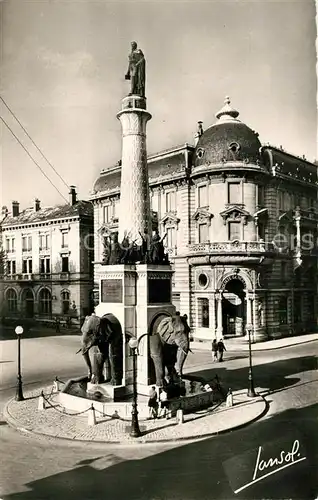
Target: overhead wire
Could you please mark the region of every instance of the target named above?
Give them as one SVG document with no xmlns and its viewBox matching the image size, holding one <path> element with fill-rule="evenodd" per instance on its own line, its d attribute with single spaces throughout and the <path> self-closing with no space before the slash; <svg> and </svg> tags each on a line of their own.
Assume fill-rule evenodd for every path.
<svg viewBox="0 0 318 500">
<path fill-rule="evenodd" d="M 9 106 L 1 95 L 0 94 L 0 99 L 11 114 L 20 126 L 32 143 L 41 155 L 43 158 L 53 170 L 55 173 L 61 180 L 67 188 L 68 189 L 69 189 L 69 185 L 67 184 L 63 178 L 48 159 L 47 158 L 42 151 L 37 145 L 15 114 Z"/>
<path fill-rule="evenodd" d="M 43 170 L 41 167 L 29 152 L 17 136 L 13 131 L 8 124 L 0 114 L 0 118 L 4 124 L 14 137 L 27 154 L 34 164 L 38 167 L 41 172 L 60 195 L 68 204 L 68 201 L 60 191 L 51 180 Z"/>
</svg>

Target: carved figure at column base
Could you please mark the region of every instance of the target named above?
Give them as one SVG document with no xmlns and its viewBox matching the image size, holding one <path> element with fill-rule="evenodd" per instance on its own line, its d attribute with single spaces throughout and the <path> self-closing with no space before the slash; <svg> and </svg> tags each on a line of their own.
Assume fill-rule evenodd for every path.
<svg viewBox="0 0 318 500">
<path fill-rule="evenodd" d="M 176 316 L 164 318 L 158 325 L 157 332 L 149 336 L 150 354 L 154 364 L 156 377 L 156 385 L 159 387 L 174 384 L 180 385 L 182 378 L 182 370 L 189 351 L 189 333 L 190 329 L 185 318 L 180 316 L 180 314 L 176 314 Z"/>
<path fill-rule="evenodd" d="M 81 330 L 82 334 L 82 347 L 79 352 L 81 351 L 85 362 L 89 370 L 88 375 L 89 381 L 93 384 L 99 384 L 105 382 L 110 382 L 114 385 L 121 385 L 123 377 L 123 337 L 120 323 L 114 315 L 110 313 L 105 315 L 100 318 L 94 314 L 86 317 Z"/>
</svg>

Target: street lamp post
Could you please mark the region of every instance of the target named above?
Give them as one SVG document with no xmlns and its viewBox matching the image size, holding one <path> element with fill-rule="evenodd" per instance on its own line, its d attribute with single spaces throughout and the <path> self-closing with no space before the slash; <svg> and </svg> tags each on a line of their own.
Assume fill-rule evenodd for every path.
<svg viewBox="0 0 318 500">
<path fill-rule="evenodd" d="M 23 328 L 22 326 L 18 326 L 15 328 L 15 332 L 17 336 L 18 342 L 18 369 L 17 384 L 15 400 L 20 401 L 24 400 L 24 398 L 22 388 L 21 364 L 21 336 L 23 333 Z"/>
<path fill-rule="evenodd" d="M 249 372 L 248 376 L 249 384 L 247 395 L 249 397 L 255 397 L 257 396 L 254 389 L 254 385 L 252 367 L 252 360 L 251 341 L 251 330 L 252 330 L 251 326 L 248 326 L 247 331 L 248 329 L 249 354 Z"/>
<path fill-rule="evenodd" d="M 137 360 L 138 340 L 132 337 L 129 342 L 129 346 L 133 352 L 133 393 L 132 414 L 131 427 L 130 436 L 137 437 L 141 436 L 141 432 L 139 426 L 138 418 L 137 399 Z"/>
</svg>

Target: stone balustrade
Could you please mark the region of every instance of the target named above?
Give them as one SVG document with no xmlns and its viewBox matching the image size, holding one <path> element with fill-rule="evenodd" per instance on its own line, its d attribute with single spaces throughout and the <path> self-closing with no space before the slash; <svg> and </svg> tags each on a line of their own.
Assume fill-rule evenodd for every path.
<svg viewBox="0 0 318 500">
<path fill-rule="evenodd" d="M 205 254 L 214 253 L 259 253 L 274 252 L 275 250 L 274 244 L 270 242 L 258 241 L 254 241 L 250 242 L 244 241 L 235 241 L 231 242 L 209 242 L 189 245 L 189 252 L 196 254 L 197 253 L 207 253 Z"/>
</svg>

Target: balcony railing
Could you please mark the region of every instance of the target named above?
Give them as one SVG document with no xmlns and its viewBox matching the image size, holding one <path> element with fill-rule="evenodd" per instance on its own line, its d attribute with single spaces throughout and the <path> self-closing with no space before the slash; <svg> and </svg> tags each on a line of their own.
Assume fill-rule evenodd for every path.
<svg viewBox="0 0 318 500">
<path fill-rule="evenodd" d="M 57 273 L 26 273 L 6 274 L 0 277 L 0 279 L 7 281 L 18 281 L 16 282 L 25 281 L 46 281 L 50 280 L 55 281 L 72 281 L 85 280 L 90 279 L 90 274 L 86 272 L 87 273 L 71 272 L 59 272 Z"/>
<path fill-rule="evenodd" d="M 259 253 L 274 252 L 275 250 L 274 244 L 272 242 L 256 241 L 251 242 L 241 241 L 235 241 L 231 242 L 209 242 L 189 245 L 189 251 L 192 253 L 208 253 L 206 254 L 213 253 Z"/>
</svg>

